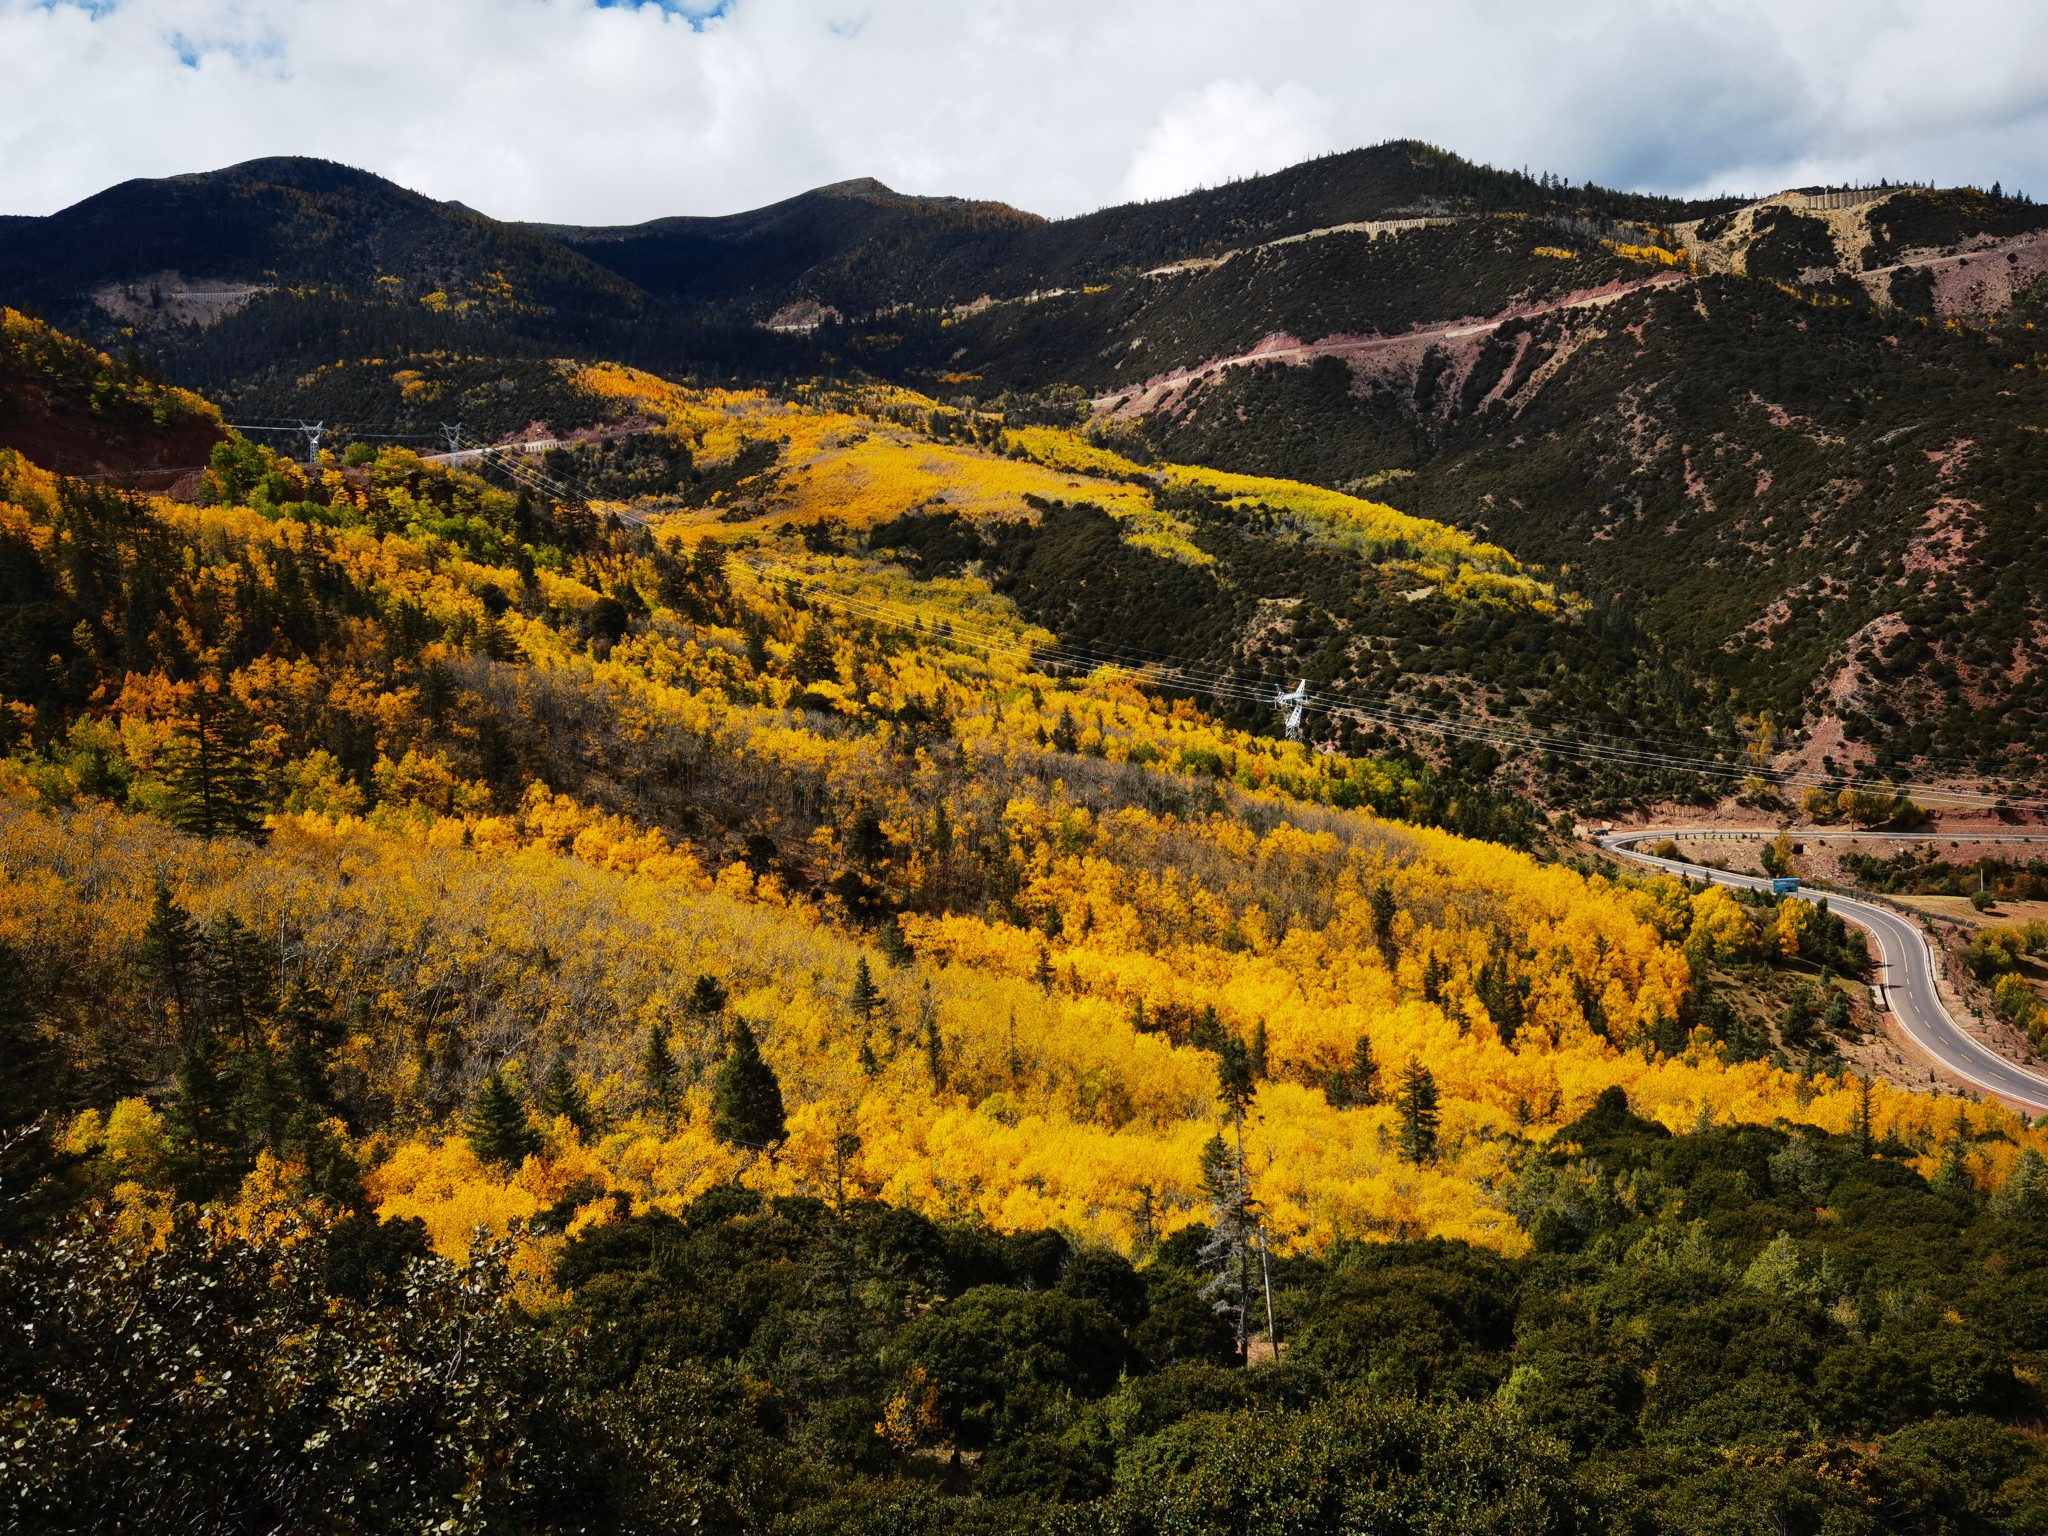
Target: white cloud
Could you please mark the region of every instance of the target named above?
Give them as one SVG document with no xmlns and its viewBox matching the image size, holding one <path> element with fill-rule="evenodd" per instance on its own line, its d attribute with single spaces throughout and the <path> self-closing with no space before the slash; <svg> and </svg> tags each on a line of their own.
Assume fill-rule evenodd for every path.
<svg viewBox="0 0 2048 1536">
<path fill-rule="evenodd" d="M 1313 93 L 1290 81 L 1269 92 L 1247 80 L 1219 80 L 1165 110 L 1139 148 L 1121 187 L 1122 195 L 1135 200 L 1167 197 L 1194 187 L 1280 169 L 1326 151 L 1334 139 L 1325 106 Z"/>
<path fill-rule="evenodd" d="M 45 213 L 128 176 L 167 175 L 269 154 L 325 155 L 506 217 L 606 223 L 752 207 L 830 180 L 871 174 L 907 190 L 994 197 L 1054 215 L 1263 170 L 1312 154 L 1400 136 L 1423 137 L 1478 159 L 1659 190 L 1770 189 L 1808 181 L 1885 175 L 2048 189 L 2048 8 L 2020 0 L 1358 0 L 745 0 L 600 5 L 571 0 L 0 0 L 0 211 Z"/>
</svg>

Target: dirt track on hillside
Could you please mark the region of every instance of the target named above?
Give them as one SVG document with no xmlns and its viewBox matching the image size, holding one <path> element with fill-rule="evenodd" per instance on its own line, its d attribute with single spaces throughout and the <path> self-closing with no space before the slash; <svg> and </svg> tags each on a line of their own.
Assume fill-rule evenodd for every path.
<svg viewBox="0 0 2048 1536">
<path fill-rule="evenodd" d="M 1676 286 L 1691 280 L 1687 274 L 1667 270 L 1639 279 L 1625 280 L 1573 292 L 1556 299 L 1514 306 L 1491 317 L 1467 317 L 1392 335 L 1333 335 L 1311 343 L 1281 332 L 1268 336 L 1249 351 L 1157 375 L 1134 387 L 1107 393 L 1092 401 L 1095 414 L 1113 419 L 1136 419 L 1170 407 L 1193 385 L 1233 367 L 1268 364 L 1305 365 L 1324 357 L 1337 357 L 1355 366 L 1413 367 L 1434 347 L 1471 343 L 1514 321 L 1532 319 L 1560 311 L 1598 307 L 1647 289 Z"/>
</svg>

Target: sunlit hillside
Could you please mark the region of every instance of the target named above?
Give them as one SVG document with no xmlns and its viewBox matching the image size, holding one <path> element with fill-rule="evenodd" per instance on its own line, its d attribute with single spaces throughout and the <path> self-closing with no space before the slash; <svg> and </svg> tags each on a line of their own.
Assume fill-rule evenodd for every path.
<svg viewBox="0 0 2048 1536">
<path fill-rule="evenodd" d="M 1119 460 L 1050 432 L 1022 442 L 1054 468 L 756 398 L 672 397 L 673 425 L 711 460 L 787 438 L 775 483 L 721 512 L 636 513 L 633 523 L 548 507 L 391 450 L 361 468 L 306 470 L 244 444 L 225 447 L 201 494 L 208 505 L 143 502 L 5 461 L 0 529 L 15 569 L 42 594 L 19 622 L 72 638 L 64 667 L 17 660 L 9 678 L 4 938 L 54 999 L 51 1080 L 83 1111 L 64 1135 L 142 1218 L 269 1158 L 265 1179 L 313 1179 L 309 1131 L 252 1131 L 194 1146 L 180 1095 L 196 1030 L 224 1081 L 291 1054 L 290 999 L 327 1020 L 317 1039 L 324 1120 L 358 1160 L 386 1213 L 422 1215 L 442 1249 L 562 1206 L 556 1225 L 681 1206 L 713 1185 L 852 1194 L 1139 1249 L 1208 1214 L 1202 1148 L 1218 1131 L 1218 1062 L 1239 1051 L 1255 1083 L 1244 1148 L 1272 1241 L 1317 1250 L 1338 1236 L 1453 1236 L 1518 1252 L 1528 1241 L 1508 1193 L 1526 1152 L 1614 1085 L 1672 1128 L 1786 1116 L 1846 1129 L 1858 1096 L 1846 1082 L 1735 1059 L 1700 1008 L 1703 966 L 1834 951 L 1812 908 L 1749 909 L 1665 880 L 1641 891 L 1413 823 L 1458 818 L 1443 788 L 1414 768 L 1314 751 L 1217 725 L 1122 675 L 1053 676 L 1031 660 L 1045 637 L 973 577 L 915 582 L 899 567 L 776 534 L 834 507 L 871 522 L 944 494 L 987 508 L 1080 481 L 1122 492 L 1140 538 L 1160 528 L 1144 491 L 1100 480 Z M 744 1019 L 779 1078 L 788 1114 L 786 1143 L 736 1145 L 714 1133 L 709 1079 Z M 524 1167 L 487 1165 L 460 1133 L 466 1107 L 488 1073 L 531 1095 L 554 1077 L 558 1110 Z M 262 956 L 258 974 L 195 986 L 169 975 L 150 935 L 169 906 Z M 1926 1102 L 1878 1090 L 1874 1123 L 1920 1146 L 1946 1125 Z M 1997 1113 L 1987 1178 L 2031 1135 Z M 648 1081 L 649 1040 L 659 1035 L 677 1063 L 672 1083 Z M 1426 1071 L 1436 1109 L 1419 1143 L 1413 1087 Z"/>
<path fill-rule="evenodd" d="M 874 385 L 692 390 L 619 367 L 520 363 L 580 427 L 434 458 L 363 432 L 300 464 L 227 428 L 206 405 L 11 314 L 0 332 L 30 446 L 58 415 L 96 448 L 95 410 L 160 496 L 0 451 L 0 1525 L 28 1529 L 716 1533 L 720 1536 L 1220 1536 L 1227 1532 L 2044 1530 L 2048 1132 L 2003 1109 L 1876 1077 L 1871 955 L 1821 900 L 1622 876 L 1568 836 L 1571 816 L 1656 787 L 1558 750 L 1457 741 L 1472 720 L 1644 732 L 1719 719 L 1614 606 L 1461 534 L 1336 490 L 1163 462 L 1029 399 L 969 407 Z M 2017 1020 L 2048 925 L 1987 927 L 1968 953 Z M 397 385 L 495 392 L 495 364 L 450 356 Z M 1305 681 L 1316 708 L 1291 740 L 1280 694 Z"/>
<path fill-rule="evenodd" d="M 972 521 L 1030 517 L 1036 502 L 1085 501 L 1100 506 L 1123 524 L 1128 542 L 1174 558 L 1207 563 L 1174 507 L 1174 492 L 1199 491 L 1234 507 L 1260 506 L 1295 517 L 1318 538 L 1382 559 L 1394 554 L 1424 581 L 1451 582 L 1483 572 L 1495 581 L 1484 589 L 1501 600 L 1547 603 L 1554 594 L 1528 578 L 1507 551 L 1375 502 L 1301 483 L 1170 464 L 1141 464 L 1070 429 L 1007 424 L 1002 414 L 964 411 L 902 389 L 819 391 L 816 403 L 775 401 L 764 394 L 689 390 L 637 371 L 606 365 L 579 371 L 573 381 L 594 396 L 661 419 L 708 465 L 762 463 L 722 496 L 715 523 L 737 531 L 821 519 L 862 531 L 912 513 L 952 512 Z"/>
</svg>

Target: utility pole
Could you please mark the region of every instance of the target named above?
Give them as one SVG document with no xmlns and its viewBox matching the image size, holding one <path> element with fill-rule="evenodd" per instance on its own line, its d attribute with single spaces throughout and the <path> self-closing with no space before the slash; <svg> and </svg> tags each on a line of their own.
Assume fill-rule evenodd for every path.
<svg viewBox="0 0 2048 1536">
<path fill-rule="evenodd" d="M 308 464 L 317 462 L 321 438 L 324 432 L 324 421 L 310 424 L 300 421 L 298 430 L 305 435 L 308 445 Z"/>
<path fill-rule="evenodd" d="M 452 424 L 442 423 L 439 428 L 447 444 L 447 451 L 452 455 L 460 451 L 463 428 L 461 422 Z"/>
</svg>

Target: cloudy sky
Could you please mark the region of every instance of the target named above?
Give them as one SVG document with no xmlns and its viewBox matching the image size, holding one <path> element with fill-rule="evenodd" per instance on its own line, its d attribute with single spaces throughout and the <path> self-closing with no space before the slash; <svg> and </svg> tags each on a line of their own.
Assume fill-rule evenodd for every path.
<svg viewBox="0 0 2048 1536">
<path fill-rule="evenodd" d="M 2018 187 L 2048 197 L 2048 6 L 2034 0 L 1012 0 L 188 0 L 0 0 L 0 213 L 47 213 L 112 183 L 287 153 L 335 158 L 502 217 L 604 223 L 753 207 L 832 180 L 872 174 L 903 190 L 993 197 L 1052 215 L 1172 193 L 1390 137 L 1420 137 L 1492 163 L 1665 192 L 1748 190 L 1882 177 Z"/>
</svg>

